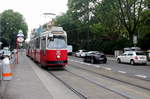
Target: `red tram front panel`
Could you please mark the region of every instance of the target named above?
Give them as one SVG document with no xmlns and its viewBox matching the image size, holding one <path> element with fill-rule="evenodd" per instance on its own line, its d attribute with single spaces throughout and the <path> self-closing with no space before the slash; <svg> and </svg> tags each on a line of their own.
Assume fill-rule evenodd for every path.
<svg viewBox="0 0 150 99">
<path fill-rule="evenodd" d="M 41 58 L 41 64 L 44 66 L 51 66 L 60 65 L 65 66 L 67 63 L 67 58 L 68 60 L 67 54 L 67 50 L 41 50 L 41 56 L 40 54 Z"/>
</svg>

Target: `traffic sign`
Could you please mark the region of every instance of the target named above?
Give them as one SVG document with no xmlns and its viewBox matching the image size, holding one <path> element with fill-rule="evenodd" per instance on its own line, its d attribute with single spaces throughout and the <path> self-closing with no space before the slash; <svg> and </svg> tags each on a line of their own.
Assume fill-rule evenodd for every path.
<svg viewBox="0 0 150 99">
<path fill-rule="evenodd" d="M 18 35 L 17 33 L 17 37 L 24 37 L 24 34 L 19 33 Z"/>
<path fill-rule="evenodd" d="M 138 43 L 137 38 L 137 36 L 135 35 L 133 35 L 133 44 L 137 44 Z"/>
<path fill-rule="evenodd" d="M 22 41 L 23 43 L 24 39 L 23 37 L 19 37 L 18 36 L 17 41 L 21 43 Z"/>
<path fill-rule="evenodd" d="M 18 35 L 17 33 L 17 37 L 24 37 L 24 35 L 22 31 L 23 30 L 19 30 Z"/>
</svg>

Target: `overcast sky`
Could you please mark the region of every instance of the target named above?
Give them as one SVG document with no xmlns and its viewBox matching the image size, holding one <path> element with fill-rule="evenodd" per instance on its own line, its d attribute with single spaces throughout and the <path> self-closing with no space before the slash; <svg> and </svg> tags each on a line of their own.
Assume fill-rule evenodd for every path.
<svg viewBox="0 0 150 99">
<path fill-rule="evenodd" d="M 60 15 L 65 12 L 66 12 L 67 8 L 67 1 L 69 0 L 1 0 L 0 3 L 0 13 L 1 13 L 5 10 L 9 9 L 13 9 L 13 10 L 18 12 L 22 14 L 24 17 L 29 27 L 29 31 L 30 30 L 39 26 L 39 25 L 44 23 L 53 17 L 55 16 L 52 16 L 46 17 L 42 14 L 45 13 L 49 13 L 47 12 L 54 13 L 57 15 Z"/>
</svg>

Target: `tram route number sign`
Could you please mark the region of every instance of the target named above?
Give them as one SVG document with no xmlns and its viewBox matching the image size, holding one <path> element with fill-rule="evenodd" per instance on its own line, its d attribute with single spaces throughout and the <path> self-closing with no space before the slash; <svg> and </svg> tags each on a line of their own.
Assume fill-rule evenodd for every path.
<svg viewBox="0 0 150 99">
<path fill-rule="evenodd" d="M 22 37 L 18 37 L 17 40 L 18 42 L 22 43 L 24 40 L 24 38 Z"/>
</svg>

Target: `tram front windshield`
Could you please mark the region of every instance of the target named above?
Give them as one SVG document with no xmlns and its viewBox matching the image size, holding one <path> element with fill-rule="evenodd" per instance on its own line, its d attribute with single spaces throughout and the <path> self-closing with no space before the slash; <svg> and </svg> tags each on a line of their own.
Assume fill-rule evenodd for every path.
<svg viewBox="0 0 150 99">
<path fill-rule="evenodd" d="M 59 36 L 54 36 L 53 39 L 48 39 L 47 45 L 48 49 L 66 49 L 67 47 L 67 42 L 65 41 L 65 37 Z"/>
</svg>

